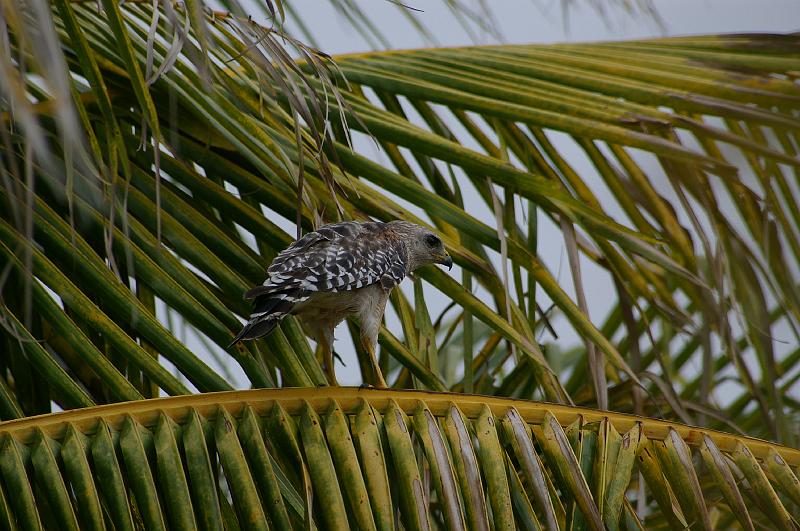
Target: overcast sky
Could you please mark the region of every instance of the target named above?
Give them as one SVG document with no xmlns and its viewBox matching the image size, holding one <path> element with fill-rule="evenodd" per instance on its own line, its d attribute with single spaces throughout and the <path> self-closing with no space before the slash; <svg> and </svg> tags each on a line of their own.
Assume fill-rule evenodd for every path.
<svg viewBox="0 0 800 531">
<path fill-rule="evenodd" d="M 656 0 L 652 2 L 664 24 L 664 31 L 648 17 L 640 15 L 630 16 L 618 7 L 608 7 L 604 18 L 599 16 L 592 4 L 610 5 L 624 3 L 618 0 L 491 0 L 483 2 L 490 6 L 505 43 L 539 43 L 623 39 L 704 33 L 743 32 L 791 32 L 800 30 L 800 0 Z M 324 50 L 332 54 L 368 51 L 369 45 L 336 12 L 329 3 L 318 0 L 295 0 L 292 4 L 296 6 Z M 366 12 L 395 48 L 414 48 L 426 45 L 425 41 L 398 12 L 396 4 L 388 0 L 353 0 L 354 4 Z M 404 4 L 420 10 L 415 15 L 436 37 L 441 46 L 473 45 L 469 36 L 454 18 L 442 0 L 402 0 Z M 566 25 L 561 7 L 565 4 L 570 5 Z M 465 6 L 474 6 L 476 1 L 460 0 Z M 482 43 L 496 43 L 486 35 Z M 623 0 L 636 5 L 637 0 Z"/>
</svg>

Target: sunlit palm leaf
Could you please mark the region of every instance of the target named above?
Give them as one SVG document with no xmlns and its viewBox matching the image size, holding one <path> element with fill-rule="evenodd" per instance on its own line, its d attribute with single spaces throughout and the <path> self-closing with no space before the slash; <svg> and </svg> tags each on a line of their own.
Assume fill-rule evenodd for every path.
<svg viewBox="0 0 800 531">
<path fill-rule="evenodd" d="M 109 15 L 88 5 L 57 2 L 48 41 L 32 42 L 32 27 L 51 18 L 23 9 L 4 26 L 11 48 L 1 50 L 4 71 L 2 252 L 9 265 L 3 275 L 4 337 L 10 355 L 1 360 L 0 413 L 9 417 L 50 411 L 50 399 L 63 407 L 172 393 L 228 389 L 233 384 L 314 386 L 325 380 L 296 323 L 289 323 L 267 340 L 229 353 L 222 352 L 248 309 L 240 293 L 262 280 L 267 262 L 293 239 L 296 216 L 305 230 L 338 218 L 412 219 L 438 227 L 459 266 L 481 287 L 474 293 L 440 270 L 420 271 L 421 277 L 489 329 L 458 361 L 471 360 L 470 382 L 448 380 L 432 355 L 442 349 L 415 345 L 433 338 L 428 312 L 393 305 L 406 322 L 405 345 L 398 330 L 382 330 L 381 348 L 402 366 L 387 364 L 396 382 L 439 390 L 448 387 L 597 404 L 590 382 L 607 372 L 610 409 L 697 418 L 717 427 L 733 423 L 752 434 L 791 439 L 787 417 L 797 416 L 797 404 L 781 395 L 797 379 L 797 355 L 777 352 L 770 340 L 780 322 L 796 339 L 800 312 L 795 273 L 800 253 L 796 188 L 798 137 L 795 36 L 735 36 L 584 45 L 481 47 L 377 53 L 337 58 L 337 66 L 299 46 L 300 67 L 275 46 L 277 37 L 248 21 L 223 13 L 204 12 L 204 60 L 188 45 L 176 52 L 177 19 L 162 6 L 154 29 L 152 6 L 126 3 Z M 536 253 L 537 232 L 549 222 L 577 229 L 569 243 L 614 277 L 620 310 L 610 301 L 608 326 L 596 325 Z M 579 349 L 567 365 L 553 365 L 538 340 L 536 306 L 549 307 L 548 298 L 589 346 L 603 353 L 609 365 L 587 373 L 587 352 Z M 165 311 L 202 336 L 213 356 L 190 352 L 166 325 Z M 391 164 L 376 163 L 359 137 L 352 146 L 340 118 L 352 129 L 372 134 L 388 155 Z M 474 205 L 465 205 L 453 178 L 473 190 L 504 225 L 480 217 Z M 227 381 L 211 368 L 229 361 L 237 361 L 249 382 Z M 738 399 L 712 400 L 725 380 L 713 374 L 736 374 Z M 633 384 L 644 370 L 656 376 L 643 381 L 652 400 L 630 400 Z M 693 363 L 702 366 L 706 379 L 680 373 Z M 513 222 L 519 198 L 531 223 Z M 507 254 L 511 283 L 496 262 L 498 254 Z M 428 288 L 414 297 L 417 307 L 433 293 Z M 619 208 L 600 198 L 607 187 Z M 513 371 L 503 364 L 514 354 L 519 364 Z M 58 65 L 42 62 L 47 46 Z M 759 366 L 741 361 L 754 353 Z M 191 38 L 202 25 L 192 20 Z M 42 339 L 41 349 L 25 343 Z"/>
<path fill-rule="evenodd" d="M 300 526 L 307 520 L 328 528 L 391 529 L 398 523 L 410 529 L 434 526 L 463 530 L 468 520 L 475 529 L 527 527 L 556 529 L 579 524 L 591 529 L 620 529 L 630 520 L 651 529 L 667 522 L 700 527 L 711 518 L 752 529 L 753 525 L 791 529 L 800 491 L 792 467 L 800 464 L 800 452 L 763 441 L 594 410 L 503 399 L 479 400 L 461 395 L 343 389 L 333 390 L 280 390 L 210 394 L 93 408 L 6 423 L 0 446 L 0 475 L 6 488 L 0 490 L 0 517 L 4 524 L 28 525 L 60 523 L 59 528 L 95 528 L 111 522 L 115 527 L 193 526 L 250 528 Z M 691 484 L 704 489 L 706 496 L 694 496 L 686 486 Z M 118 492 L 108 486 L 111 479 L 131 490 Z M 701 454 L 707 467 L 698 466 L 691 457 Z M 308 487 L 312 504 L 305 503 L 302 494 Z M 430 471 L 424 482 L 420 470 Z"/>
</svg>

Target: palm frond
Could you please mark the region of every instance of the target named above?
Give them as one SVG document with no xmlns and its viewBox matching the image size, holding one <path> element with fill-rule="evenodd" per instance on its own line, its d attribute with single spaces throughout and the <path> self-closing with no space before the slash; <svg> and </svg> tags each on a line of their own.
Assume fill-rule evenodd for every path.
<svg viewBox="0 0 800 531">
<path fill-rule="evenodd" d="M 800 452 L 773 443 L 627 415 L 580 408 L 496 398 L 483 400 L 458 394 L 330 388 L 216 393 L 96 407 L 5 423 L 0 448 L 0 518 L 5 524 L 22 526 L 59 523 L 59 528 L 146 527 L 285 527 L 311 525 L 333 528 L 385 529 L 442 527 L 451 529 L 500 527 L 505 528 L 559 529 L 578 524 L 593 529 L 670 525 L 710 528 L 711 521 L 790 530 L 797 523 L 791 515 L 800 497 L 792 467 L 800 465 Z M 704 467 L 692 458 L 701 454 Z M 129 491 L 111 488 L 125 484 Z"/>
<path fill-rule="evenodd" d="M 795 36 L 736 35 L 573 45 L 493 46 L 381 52 L 329 58 L 239 16 L 187 7 L 128 3 L 101 11 L 80 3 L 58 2 L 52 13 L 20 8 L 2 27 L 2 171 L 3 337 L 8 355 L 0 361 L 0 414 L 10 417 L 51 411 L 51 400 L 61 407 L 240 386 L 313 386 L 325 382 L 318 363 L 296 323 L 289 321 L 266 342 L 223 353 L 247 309 L 239 294 L 263 280 L 264 265 L 300 231 L 337 218 L 409 219 L 437 227 L 473 290 L 439 270 L 423 271 L 413 304 L 399 295 L 392 302 L 405 327 L 381 332 L 382 357 L 394 382 L 435 390 L 474 389 L 484 393 L 600 405 L 590 382 L 609 381 L 608 408 L 722 426 L 734 424 L 749 433 L 791 442 L 798 405 L 783 393 L 796 379 L 796 354 L 774 342 L 775 335 L 796 338 L 800 311 L 795 270 L 800 253 L 795 175 L 798 167 Z M 553 250 L 541 238 L 547 227 L 563 234 L 573 260 L 601 270 L 617 291 L 606 316 L 592 315 L 550 268 Z M 545 341 L 536 332 L 544 325 L 535 308 L 556 305 L 562 328 L 584 339 L 565 364 L 556 365 L 550 354 L 572 346 Z M 457 304 L 461 322 L 441 322 L 465 347 L 449 357 L 424 305 L 438 293 Z M 176 338 L 164 315 L 177 315 L 209 346 L 192 350 Z M 218 368 L 232 358 L 248 381 L 229 381 Z M 389 160 L 375 160 L 361 133 L 372 136 Z M 36 27 L 48 28 L 46 39 L 34 39 Z M 688 368 L 702 367 L 699 379 Z"/>
</svg>

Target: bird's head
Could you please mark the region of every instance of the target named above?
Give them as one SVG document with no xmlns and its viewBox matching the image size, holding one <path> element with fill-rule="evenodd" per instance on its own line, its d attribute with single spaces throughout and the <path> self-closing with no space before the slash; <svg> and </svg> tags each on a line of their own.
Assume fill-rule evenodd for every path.
<svg viewBox="0 0 800 531">
<path fill-rule="evenodd" d="M 395 221 L 391 223 L 392 227 L 405 243 L 409 260 L 409 270 L 413 271 L 421 266 L 433 263 L 440 264 L 452 268 L 453 262 L 440 237 L 424 227 L 405 221 Z"/>
</svg>

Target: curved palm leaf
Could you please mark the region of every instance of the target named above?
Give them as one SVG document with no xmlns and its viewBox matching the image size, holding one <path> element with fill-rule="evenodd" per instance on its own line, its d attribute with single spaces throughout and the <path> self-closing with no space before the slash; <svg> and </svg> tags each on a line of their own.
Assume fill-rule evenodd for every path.
<svg viewBox="0 0 800 531">
<path fill-rule="evenodd" d="M 62 407 L 186 392 L 224 390 L 236 385 L 213 370 L 235 359 L 252 386 L 312 386 L 325 382 L 312 350 L 293 320 L 264 342 L 223 354 L 247 308 L 239 293 L 263 280 L 263 267 L 294 236 L 282 229 L 298 220 L 305 230 L 337 218 L 408 218 L 438 227 L 458 264 L 478 287 L 476 293 L 440 271 L 423 271 L 413 306 L 401 293 L 391 302 L 405 324 L 403 341 L 384 328 L 380 338 L 385 368 L 397 384 L 437 390 L 475 388 L 484 393 L 587 403 L 729 427 L 780 440 L 792 440 L 786 416 L 797 416 L 797 404 L 783 395 L 797 378 L 797 353 L 778 352 L 771 339 L 780 324 L 796 338 L 800 311 L 795 275 L 800 250 L 796 193 L 798 110 L 796 36 L 736 36 L 557 46 L 497 46 L 373 53 L 336 58 L 336 66 L 298 44 L 299 66 L 278 48 L 273 33 L 227 13 L 128 3 L 99 12 L 89 5 L 60 2 L 47 14 L 22 9 L 3 26 L 2 53 L 4 107 L 0 231 L 6 353 L 0 361 L 0 414 L 7 418 L 51 411 L 51 399 Z M 581 291 L 573 298 L 543 263 L 536 241 L 544 223 L 562 229 L 575 281 L 579 281 L 578 252 L 608 273 L 619 295 L 602 325 L 589 318 Z M 552 303 L 585 342 L 559 367 L 550 355 L 559 345 L 539 344 L 537 307 Z M 471 381 L 445 375 L 445 349 L 418 349 L 420 337 L 445 341 L 446 331 L 476 339 L 454 354 Z M 457 304 L 456 318 L 435 319 L 421 304 L 436 289 Z M 376 162 L 346 128 L 373 134 L 390 163 Z M 183 325 L 205 340 L 208 353 L 191 352 L 175 335 Z M 463 197 L 471 189 L 496 219 L 485 219 Z M 734 374 L 739 398 L 713 400 Z M 53 29 L 41 43 L 30 37 L 39 26 Z M 475 318 L 488 328 L 487 335 L 469 332 Z M 188 40 L 178 45 L 185 18 L 190 17 Z M 690 364 L 703 366 L 701 378 L 688 374 Z M 577 167 L 575 148 L 588 163 Z M 600 198 L 606 188 L 617 205 Z M 644 401 L 637 384 L 653 397 Z"/>
<path fill-rule="evenodd" d="M 505 528 L 556 529 L 580 525 L 590 529 L 674 525 L 709 528 L 712 517 L 717 525 L 792 529 L 800 492 L 793 468 L 800 465 L 799 451 L 758 440 L 621 414 L 535 402 L 425 392 L 364 390 L 340 388 L 216 393 L 97 407 L 4 423 L 0 455 L 0 517 L 5 525 L 26 527 L 59 522 L 61 528 L 143 527 L 286 528 L 309 522 L 322 527 L 370 529 L 477 528 Z M 117 492 L 108 487 L 111 480 L 130 489 Z"/>
</svg>

